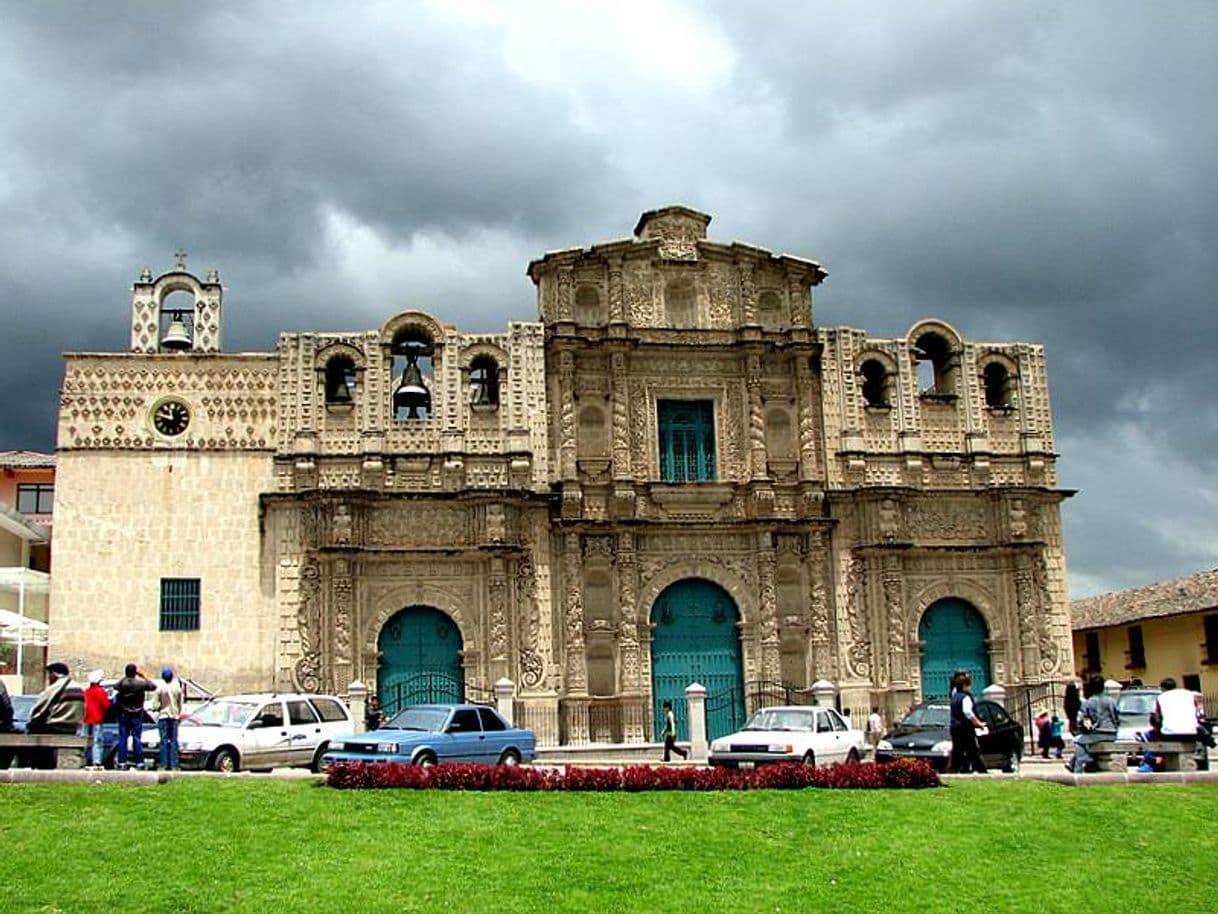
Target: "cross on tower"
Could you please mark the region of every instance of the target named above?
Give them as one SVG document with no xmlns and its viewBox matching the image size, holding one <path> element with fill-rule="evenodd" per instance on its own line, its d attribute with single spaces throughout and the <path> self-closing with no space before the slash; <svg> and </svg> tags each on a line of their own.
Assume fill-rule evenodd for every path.
<svg viewBox="0 0 1218 914">
<path fill-rule="evenodd" d="M 176 262 L 175 267 L 177 270 L 184 271 L 186 270 L 186 251 L 179 246 L 175 253 Z"/>
</svg>

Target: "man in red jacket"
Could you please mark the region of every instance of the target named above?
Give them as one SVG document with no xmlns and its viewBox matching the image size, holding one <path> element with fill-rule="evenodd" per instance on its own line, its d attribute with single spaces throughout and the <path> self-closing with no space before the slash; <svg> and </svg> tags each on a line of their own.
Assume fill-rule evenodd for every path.
<svg viewBox="0 0 1218 914">
<path fill-rule="evenodd" d="M 98 769 L 103 766 L 103 747 L 102 728 L 106 714 L 112 703 L 106 691 L 100 684 L 105 673 L 98 668 L 89 674 L 89 684 L 85 691 L 84 731 L 88 741 L 87 757 L 91 768 Z"/>
</svg>

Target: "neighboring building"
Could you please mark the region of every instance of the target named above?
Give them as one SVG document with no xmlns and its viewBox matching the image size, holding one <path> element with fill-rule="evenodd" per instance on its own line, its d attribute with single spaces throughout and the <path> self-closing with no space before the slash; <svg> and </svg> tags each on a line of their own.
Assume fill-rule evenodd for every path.
<svg viewBox="0 0 1218 914">
<path fill-rule="evenodd" d="M 51 530 L 54 493 L 55 455 L 18 450 L 0 452 L 0 610 L 17 616 L 0 616 L 0 675 L 14 676 L 14 687 L 21 691 L 40 688 L 45 664 L 46 625 L 48 614 Z M 16 679 L 19 666 L 25 681 L 17 684 Z"/>
<path fill-rule="evenodd" d="M 979 686 L 1053 681 L 1072 670 L 1059 509 L 1043 348 L 1032 344 L 968 342 L 944 322 L 924 321 L 897 340 L 813 325 L 811 291 L 827 274 L 816 262 L 705 238 L 710 217 L 678 206 L 643 214 L 633 238 L 550 253 L 530 265 L 541 322 L 509 324 L 506 333 L 466 334 L 420 311 L 401 311 L 378 328 L 342 333 L 283 333 L 273 353 L 221 353 L 221 288 L 214 272 L 202 282 L 183 267 L 134 285 L 131 352 L 68 354 L 60 416 L 53 650 L 112 669 L 128 659 L 176 662 L 211 687 L 344 689 L 353 678 L 375 683 L 388 706 L 444 691 L 482 695 L 503 675 L 516 682 L 522 717 L 550 741 L 646 738 L 660 702 L 696 680 L 708 685 L 712 733 L 736 723 L 750 705 L 789 697 L 821 677 L 837 682 L 846 708 L 903 707 L 923 694 L 942 693 L 951 670 L 970 667 Z"/>
<path fill-rule="evenodd" d="M 1133 589 L 1072 601 L 1074 650 L 1080 673 L 1098 673 L 1107 678 L 1127 683 L 1136 679 L 1155 687 L 1165 676 L 1172 676 L 1183 687 L 1218 697 L 1218 568 L 1184 577 Z"/>
</svg>

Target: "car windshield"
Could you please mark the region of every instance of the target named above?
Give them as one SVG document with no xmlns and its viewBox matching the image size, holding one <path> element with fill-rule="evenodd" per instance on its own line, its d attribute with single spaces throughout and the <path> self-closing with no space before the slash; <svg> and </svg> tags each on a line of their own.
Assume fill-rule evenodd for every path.
<svg viewBox="0 0 1218 914">
<path fill-rule="evenodd" d="M 1155 702 L 1158 697 L 1157 693 L 1136 693 L 1134 694 L 1123 694 L 1119 697 L 1117 705 L 1119 713 L 1123 715 L 1149 715 L 1154 709 Z"/>
<path fill-rule="evenodd" d="M 191 723 L 207 726 L 220 726 L 243 727 L 258 708 L 260 703 L 222 699 L 217 699 L 202 705 L 187 719 Z"/>
<path fill-rule="evenodd" d="M 901 726 L 913 728 L 923 728 L 944 727 L 948 725 L 950 717 L 950 708 L 946 705 L 923 705 L 912 710 L 901 722 Z"/>
<path fill-rule="evenodd" d="M 755 714 L 747 723 L 743 730 L 770 731 L 809 731 L 813 729 L 814 717 L 813 712 L 809 711 L 787 710 L 762 710 Z"/>
<path fill-rule="evenodd" d="M 442 732 L 444 724 L 448 717 L 448 711 L 443 709 L 418 707 L 414 707 L 406 709 L 399 713 L 387 724 L 383 725 L 382 729 L 392 729 L 411 730 L 429 732 Z"/>
</svg>

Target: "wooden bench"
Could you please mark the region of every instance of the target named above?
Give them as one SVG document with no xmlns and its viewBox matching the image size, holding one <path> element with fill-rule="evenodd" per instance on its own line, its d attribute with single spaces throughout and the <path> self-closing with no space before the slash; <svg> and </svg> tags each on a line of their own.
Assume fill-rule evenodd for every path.
<svg viewBox="0 0 1218 914">
<path fill-rule="evenodd" d="M 74 734 L 61 734 L 41 733 L 37 734 L 15 733 L 0 733 L 0 759 L 7 759 L 11 756 L 15 756 L 10 764 L 24 762 L 24 756 L 34 750 L 35 755 L 46 752 L 45 758 L 53 759 L 55 768 L 82 768 L 84 763 L 84 752 L 87 746 L 87 738 Z"/>
</svg>

